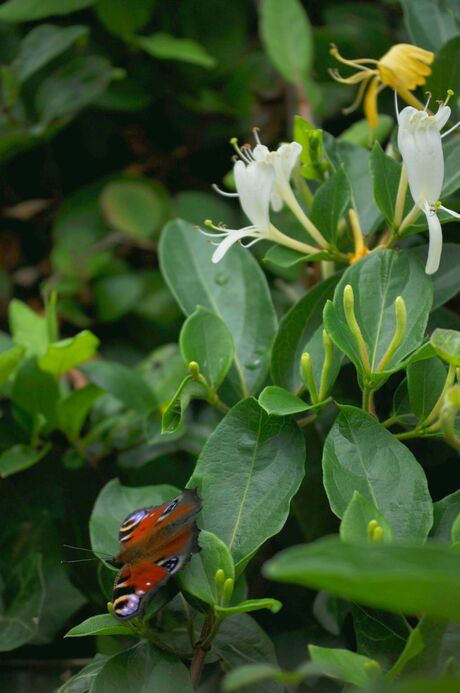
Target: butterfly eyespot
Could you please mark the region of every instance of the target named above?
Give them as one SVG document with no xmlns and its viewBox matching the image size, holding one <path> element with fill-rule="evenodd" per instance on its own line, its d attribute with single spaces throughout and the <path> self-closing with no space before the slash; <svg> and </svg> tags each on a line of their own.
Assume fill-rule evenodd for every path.
<svg viewBox="0 0 460 693">
<path fill-rule="evenodd" d="M 160 520 L 161 520 L 165 517 L 171 512 L 175 509 L 178 503 L 178 499 L 174 499 L 171 503 L 168 504 L 159 519 Z"/>
<path fill-rule="evenodd" d="M 175 556 L 168 559 L 161 561 L 158 562 L 159 565 L 163 567 L 170 573 L 171 573 L 175 570 L 179 563 L 179 557 Z"/>
</svg>

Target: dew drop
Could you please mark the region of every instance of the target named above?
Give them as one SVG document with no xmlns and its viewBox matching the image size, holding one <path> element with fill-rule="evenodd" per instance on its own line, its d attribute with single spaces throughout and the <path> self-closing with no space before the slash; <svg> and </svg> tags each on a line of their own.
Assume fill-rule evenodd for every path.
<svg viewBox="0 0 460 693">
<path fill-rule="evenodd" d="M 224 286 L 229 280 L 230 276 L 228 273 L 224 272 L 219 272 L 221 273 L 216 274 L 214 279 L 215 283 L 219 285 L 220 286 Z"/>
<path fill-rule="evenodd" d="M 245 364 L 245 368 L 248 370 L 253 370 L 257 369 L 260 365 L 261 363 L 261 359 L 254 359 L 254 360 Z"/>
</svg>

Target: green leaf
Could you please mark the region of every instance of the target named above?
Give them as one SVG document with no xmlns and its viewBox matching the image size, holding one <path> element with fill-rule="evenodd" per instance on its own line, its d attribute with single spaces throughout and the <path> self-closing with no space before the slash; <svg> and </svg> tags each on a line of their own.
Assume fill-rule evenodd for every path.
<svg viewBox="0 0 460 693">
<path fill-rule="evenodd" d="M 192 225 L 179 219 L 168 223 L 163 231 L 160 243 L 160 264 L 164 278 L 184 313 L 190 316 L 199 304 L 212 311 L 223 320 L 231 332 L 236 351 L 235 365 L 228 375 L 236 392 L 255 391 L 264 383 L 267 373 L 271 347 L 276 328 L 276 317 L 265 277 L 252 255 L 240 247 L 233 247 L 217 265 L 212 263 L 213 248 Z"/>
<path fill-rule="evenodd" d="M 48 346 L 48 331 L 46 318 L 39 315 L 23 302 L 17 299 L 13 299 L 9 305 L 9 326 L 15 344 L 25 348 L 27 355 L 39 355 L 44 354 Z"/>
<path fill-rule="evenodd" d="M 80 368 L 90 381 L 119 400 L 127 407 L 136 411 L 141 414 L 146 414 L 156 406 L 156 401 L 153 392 L 146 383 L 138 372 L 123 365 L 118 363 L 107 361 L 95 361 L 80 367 Z"/>
<path fill-rule="evenodd" d="M 85 329 L 74 337 L 55 342 L 49 345 L 45 354 L 38 359 L 39 367 L 43 370 L 58 376 L 79 365 L 92 358 L 95 354 L 100 343 L 99 339 L 92 333 Z"/>
<path fill-rule="evenodd" d="M 308 179 L 319 180 L 323 180 L 325 171 L 329 168 L 323 152 L 323 131 L 311 124 L 299 115 L 294 115 L 294 140 L 302 146 L 302 150 L 300 154 L 301 170 L 303 176 Z"/>
<path fill-rule="evenodd" d="M 94 4 L 95 0 L 65 0 L 65 3 L 61 0 L 9 0 L 0 6 L 0 21 L 10 22 L 14 23 L 29 22 L 51 16 L 59 16 L 69 14 Z"/>
<path fill-rule="evenodd" d="M 258 599 L 246 600 L 234 606 L 228 607 L 222 607 L 218 605 L 215 605 L 216 612 L 226 617 L 237 614 L 247 613 L 258 610 L 267 609 L 274 613 L 278 613 L 282 607 L 282 603 L 278 600 L 271 598 L 262 598 Z"/>
<path fill-rule="evenodd" d="M 222 689 L 224 692 L 235 691 L 246 688 L 255 684 L 271 679 L 277 679 L 282 680 L 281 676 L 283 672 L 276 666 L 266 663 L 250 664 L 241 666 L 229 672 L 225 677 Z"/>
<path fill-rule="evenodd" d="M 76 674 L 65 681 L 56 691 L 56 693 L 87 693 L 90 689 L 93 681 L 108 659 L 108 655 L 96 654 L 93 660 L 92 660 Z"/>
<path fill-rule="evenodd" d="M 22 444 L 18 444 L 4 451 L 0 455 L 0 477 L 5 478 L 24 470 L 38 463 L 50 450 L 51 445 L 45 445 L 42 449 L 38 450 L 34 449 Z"/>
<path fill-rule="evenodd" d="M 341 411 L 327 437 L 323 453 L 324 484 L 332 510 L 338 517 L 342 517 L 356 490 L 373 503 L 391 525 L 395 540 L 421 541 L 426 537 L 432 524 L 432 505 L 424 472 L 410 451 L 389 432 L 372 416 L 357 408 L 350 406 L 342 406 Z"/>
<path fill-rule="evenodd" d="M 20 83 L 24 82 L 55 58 L 67 50 L 76 42 L 83 42 L 88 35 L 88 28 L 84 26 L 61 27 L 48 24 L 42 24 L 33 28 L 23 39 L 20 45 L 18 54 L 12 66 Z"/>
<path fill-rule="evenodd" d="M 286 269 L 292 268 L 308 262 L 311 258 L 311 256 L 305 255 L 287 247 L 274 244 L 269 248 L 262 261 L 263 263 Z"/>
<path fill-rule="evenodd" d="M 41 82 L 35 97 L 35 106 L 43 127 L 58 119 L 68 119 L 95 101 L 107 88 L 113 76 L 113 70 L 107 59 L 101 56 L 81 56 L 76 57 L 62 65 L 54 72 Z"/>
<path fill-rule="evenodd" d="M 396 201 L 402 167 L 401 163 L 384 153 L 380 144 L 376 142 L 370 155 L 370 167 L 373 183 L 374 196 L 378 206 L 390 226 L 394 227 Z M 408 211 L 411 205 L 411 197 L 407 195 L 404 213 Z"/>
<path fill-rule="evenodd" d="M 311 219 L 327 241 L 334 244 L 336 240 L 338 223 L 340 219 L 344 214 L 349 204 L 350 198 L 350 188 L 346 174 L 342 166 L 338 170 L 332 173 L 316 192 L 314 196 L 311 212 Z"/>
<path fill-rule="evenodd" d="M 158 233 L 167 216 L 167 211 L 164 191 L 161 191 L 146 179 L 135 178 L 131 179 L 126 178 L 121 180 L 115 180 L 108 183 L 103 188 L 99 199 L 103 214 L 108 224 L 116 230 L 136 238 L 152 238 Z"/>
<path fill-rule="evenodd" d="M 201 530 L 198 541 L 201 551 L 193 556 L 190 561 L 178 577 L 181 588 L 207 604 L 214 605 L 218 602 L 218 596 L 216 590 L 215 579 L 216 571 L 220 569 L 224 571 L 225 578 L 235 579 L 235 573 L 233 560 L 228 548 L 221 539 L 211 532 Z"/>
<path fill-rule="evenodd" d="M 206 308 L 198 306 L 197 310 L 184 322 L 181 330 L 179 342 L 182 355 L 186 363 L 195 362 L 199 364 L 200 370 L 211 387 L 217 389 L 223 381 L 232 364 L 234 357 L 234 348 L 232 336 L 226 325 L 220 317 Z"/>
<path fill-rule="evenodd" d="M 149 20 L 154 10 L 156 4 L 156 0 L 144 0 L 137 2 L 127 4 L 125 0 L 96 0 L 95 9 L 98 18 L 109 32 L 125 37 L 142 28 Z"/>
<path fill-rule="evenodd" d="M 162 421 L 161 430 L 162 434 L 169 434 L 173 433 L 182 425 L 185 412 L 189 404 L 192 399 L 208 399 L 208 390 L 204 385 L 196 381 L 193 376 L 188 375 L 182 381 L 172 399 L 162 413 Z"/>
<path fill-rule="evenodd" d="M 460 511 L 460 489 L 433 504 L 434 518 L 433 526 L 430 535 L 432 538 L 443 542 L 450 543 L 452 530 L 453 525 Z"/>
<path fill-rule="evenodd" d="M 189 672 L 179 658 L 174 657 L 159 650 L 146 641 L 142 641 L 133 647 L 116 654 L 106 662 L 91 685 L 91 693 L 124 693 L 130 689 L 139 693 L 146 693 L 157 690 L 163 693 L 193 693 Z"/>
<path fill-rule="evenodd" d="M 65 637 L 81 637 L 101 635 L 133 635 L 132 629 L 128 626 L 123 624 L 110 614 L 100 614 L 89 618 L 71 629 L 66 633 Z"/>
<path fill-rule="evenodd" d="M 0 651 L 5 652 L 13 650 L 32 640 L 36 635 L 39 623 L 38 619 L 45 594 L 45 588 L 43 572 L 43 562 L 41 554 L 30 552 L 26 559 L 14 562 L 8 575 L 7 587 L 11 586 L 13 591 L 9 598 L 8 603 L 4 611 L 0 616 Z"/>
<path fill-rule="evenodd" d="M 253 618 L 245 614 L 240 614 L 224 620 L 212 644 L 211 653 L 218 656 L 225 671 L 233 669 L 248 662 L 278 665 L 273 644 L 269 638 Z M 284 689 L 282 685 L 275 681 L 266 681 L 261 685 L 255 684 L 251 686 L 251 693 L 283 693 Z"/>
<path fill-rule="evenodd" d="M 89 525 L 92 548 L 96 553 L 100 553 L 104 557 L 117 554 L 119 550 L 118 535 L 120 526 L 126 517 L 136 509 L 158 505 L 174 498 L 180 493 L 174 486 L 165 485 L 134 487 L 126 487 L 121 485 L 117 478 L 107 483 L 99 494 L 92 511 Z"/>
<path fill-rule="evenodd" d="M 339 135 L 339 140 L 350 142 L 354 144 L 366 147 L 375 140 L 381 142 L 387 139 L 393 129 L 394 123 L 394 118 L 385 114 L 379 113 L 377 129 L 371 128 L 366 118 L 365 118 L 354 123 Z"/>
<path fill-rule="evenodd" d="M 380 673 L 380 665 L 376 661 L 364 656 L 345 649 L 321 647 L 309 644 L 308 649 L 311 660 L 314 664 L 323 665 L 330 665 L 335 669 L 337 678 L 347 683 L 363 688 L 369 685 Z"/>
<path fill-rule="evenodd" d="M 459 513 L 453 523 L 451 533 L 451 539 L 453 544 L 458 544 L 460 541 L 460 513 Z"/>
<path fill-rule="evenodd" d="M 286 81 L 296 84 L 302 84 L 309 74 L 313 59 L 313 34 L 308 16 L 299 0 L 284 0 L 282 4 L 275 0 L 262 0 L 260 19 L 260 35 L 266 51 L 273 64 Z"/>
<path fill-rule="evenodd" d="M 311 406 L 295 395 L 280 387 L 276 386 L 267 386 L 259 396 L 258 400 L 261 407 L 269 414 L 273 414 L 279 416 L 286 416 L 305 411 L 312 408 Z"/>
<path fill-rule="evenodd" d="M 438 328 L 431 335 L 430 343 L 440 357 L 451 365 L 458 367 L 460 366 L 460 331 Z"/>
<path fill-rule="evenodd" d="M 70 441 L 74 442 L 78 437 L 87 415 L 88 415 L 95 401 L 103 394 L 102 390 L 92 384 L 71 392 L 65 397 L 60 400 L 57 415 L 59 429 L 65 433 Z"/>
<path fill-rule="evenodd" d="M 324 350 L 322 340 L 322 321 L 323 311 L 326 301 L 331 298 L 340 275 L 336 274 L 308 291 L 286 314 L 281 321 L 272 349 L 271 375 L 275 384 L 296 393 L 303 385 L 300 368 L 301 355 L 306 351 L 311 355 L 316 386 L 319 390 L 321 370 L 324 359 Z M 342 358 L 339 351 L 335 349 L 333 360 L 328 379 L 328 388 L 332 385 L 339 371 Z"/>
<path fill-rule="evenodd" d="M 412 41 L 416 45 L 435 52 L 460 31 L 460 11 L 456 0 L 401 0 L 404 13 L 405 24 Z"/>
<path fill-rule="evenodd" d="M 356 636 L 358 653 L 377 659 L 385 670 L 390 668 L 393 663 L 397 660 L 404 648 L 407 639 L 410 633 L 410 627 L 402 616 L 353 603 L 352 610 L 353 624 Z"/>
<path fill-rule="evenodd" d="M 354 490 L 350 503 L 349 503 L 345 510 L 340 527 L 340 537 L 344 542 L 359 543 L 370 541 L 368 534 L 368 529 L 370 521 L 377 521 L 378 525 L 383 529 L 383 536 L 382 541 L 385 543 L 391 543 L 392 539 L 392 528 L 388 522 L 382 514 L 368 498 L 358 491 Z"/>
<path fill-rule="evenodd" d="M 436 58 L 432 67 L 432 74 L 428 76 L 426 85 L 424 89 L 428 90 L 432 93 L 435 100 L 445 100 L 448 90 L 451 89 L 457 95 L 460 89 L 460 78 L 458 70 L 456 68 L 460 59 L 460 32 L 460 11 L 457 3 L 457 28 L 456 35 L 443 45 L 437 53 Z M 459 107 L 455 108 L 455 100 L 452 106 L 457 113 Z"/>
<path fill-rule="evenodd" d="M 446 369 L 442 361 L 438 357 L 433 358 L 420 361 L 410 364 L 407 368 L 407 378 L 408 392 L 411 408 L 419 420 L 422 421 L 429 415 L 437 402 L 442 392 L 446 379 L 447 374 Z"/>
<path fill-rule="evenodd" d="M 345 544 L 335 537 L 328 537 L 308 545 L 290 548 L 279 554 L 264 565 L 264 573 L 269 579 L 298 584 L 315 589 L 323 589 L 347 599 L 390 611 L 411 614 L 423 613 L 446 620 L 460 620 L 460 601 L 458 593 L 458 576 L 460 569 L 460 552 L 440 544 L 417 546 L 409 544 L 402 546 L 394 545 L 363 545 Z"/>
<path fill-rule="evenodd" d="M 281 529 L 288 515 L 290 501 L 297 490 L 304 474 L 305 452 L 302 433 L 292 421 L 278 417 L 269 417 L 259 406 L 256 401 L 251 398 L 241 402 L 231 409 L 211 435 L 199 458 L 194 472 L 188 485 L 197 487 L 203 502 L 201 521 L 203 527 L 211 529 L 229 548 L 233 556 L 236 566 L 248 559 L 263 542 Z"/>
<path fill-rule="evenodd" d="M 374 198 L 371 178 L 369 174 L 370 153 L 363 147 L 344 141 L 337 141 L 327 148 L 328 155 L 335 169 L 339 169 L 343 165 L 351 190 L 351 202 L 359 217 L 363 233 L 367 235 L 375 230 L 381 221 L 381 215 Z"/>
<path fill-rule="evenodd" d="M 432 311 L 446 303 L 446 302 L 458 294 L 460 283 L 458 273 L 458 268 L 460 264 L 460 245 L 455 243 L 443 243 L 443 252 L 441 258 L 440 265 L 436 273 L 431 276 L 433 284 L 434 294 Z M 427 246 L 418 246 L 409 251 L 415 254 L 421 262 L 425 263 L 427 254 Z"/>
<path fill-rule="evenodd" d="M 2 387 L 7 381 L 18 365 L 21 361 L 25 353 L 25 347 L 18 345 L 19 346 L 14 346 L 0 353 L 0 387 Z"/>
<path fill-rule="evenodd" d="M 98 314 L 102 320 L 108 322 L 117 320 L 129 312 L 138 307 L 146 288 L 144 279 L 138 272 L 102 277 L 93 284 L 94 296 L 94 300 Z"/>
<path fill-rule="evenodd" d="M 177 38 L 169 34 L 163 33 L 157 33 L 144 37 L 135 37 L 135 44 L 153 57 L 162 60 L 175 60 L 187 63 L 208 69 L 214 68 L 217 64 L 215 58 L 207 52 L 203 46 L 194 40 L 185 38 Z"/>
<path fill-rule="evenodd" d="M 460 170 L 458 166 L 458 158 L 460 150 L 460 142 L 455 139 L 449 142 L 443 147 L 444 153 L 445 168 L 442 195 L 444 198 L 457 191 L 460 186 Z"/>
<path fill-rule="evenodd" d="M 425 649 L 425 645 L 423 639 L 420 629 L 417 627 L 412 630 L 407 640 L 405 647 L 400 656 L 388 673 L 387 671 L 386 678 L 389 680 L 394 680 L 402 671 L 407 663 L 416 657 Z"/>
<path fill-rule="evenodd" d="M 17 372 L 12 387 L 11 396 L 16 416 L 23 426 L 31 432 L 35 432 L 46 425 L 50 431 L 55 425 L 59 396 L 59 388 L 55 378 L 50 374 L 43 371 L 39 368 L 35 357 L 23 361 Z"/>
<path fill-rule="evenodd" d="M 385 372 L 395 368 L 412 352 L 422 344 L 432 301 L 432 287 L 430 278 L 426 275 L 422 266 L 413 256 L 402 252 L 396 253 L 391 250 L 381 250 L 370 254 L 346 270 L 335 290 L 333 302 L 327 304 L 324 313 L 325 326 L 329 334 L 338 347 L 346 354 L 355 365 L 359 373 L 363 371 L 357 342 L 347 323 L 343 303 L 344 287 L 350 283 L 354 294 L 354 311 L 366 345 L 372 372 L 375 372 L 393 337 L 395 329 L 395 311 L 394 304 L 397 297 L 401 296 L 405 302 L 407 321 L 404 337 L 386 366 Z"/>
</svg>

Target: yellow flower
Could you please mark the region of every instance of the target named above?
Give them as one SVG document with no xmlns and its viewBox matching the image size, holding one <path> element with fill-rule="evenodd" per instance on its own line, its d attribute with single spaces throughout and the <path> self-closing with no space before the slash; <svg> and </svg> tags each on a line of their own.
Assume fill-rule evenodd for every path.
<svg viewBox="0 0 460 693">
<path fill-rule="evenodd" d="M 349 113 L 356 109 L 362 101 L 365 115 L 371 127 L 376 128 L 378 124 L 377 99 L 379 93 L 387 86 L 393 89 L 410 105 L 420 109 L 424 106 L 411 92 L 426 83 L 426 79 L 431 73 L 430 66 L 434 59 L 434 53 L 410 44 L 396 44 L 389 49 L 380 60 L 368 59 L 347 60 L 342 57 L 335 45 L 331 46 L 330 53 L 340 62 L 359 70 L 354 74 L 344 79 L 336 69 L 329 71 L 336 81 L 346 84 L 359 84 L 358 92 L 354 101 L 343 113 Z"/>
</svg>

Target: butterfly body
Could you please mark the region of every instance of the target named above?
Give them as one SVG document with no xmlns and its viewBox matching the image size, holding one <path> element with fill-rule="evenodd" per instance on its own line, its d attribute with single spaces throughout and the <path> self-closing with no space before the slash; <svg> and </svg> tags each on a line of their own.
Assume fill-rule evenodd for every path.
<svg viewBox="0 0 460 693">
<path fill-rule="evenodd" d="M 136 510 L 127 517 L 121 525 L 119 534 L 120 552 L 110 561 L 113 566 L 122 568 L 115 579 L 113 594 L 113 609 L 116 616 L 123 619 L 133 618 L 141 613 L 146 598 L 151 596 L 188 562 L 193 554 L 199 551 L 198 540 L 199 530 L 194 519 L 202 507 L 196 489 L 185 489 L 181 496 L 168 503 L 153 507 Z"/>
</svg>

